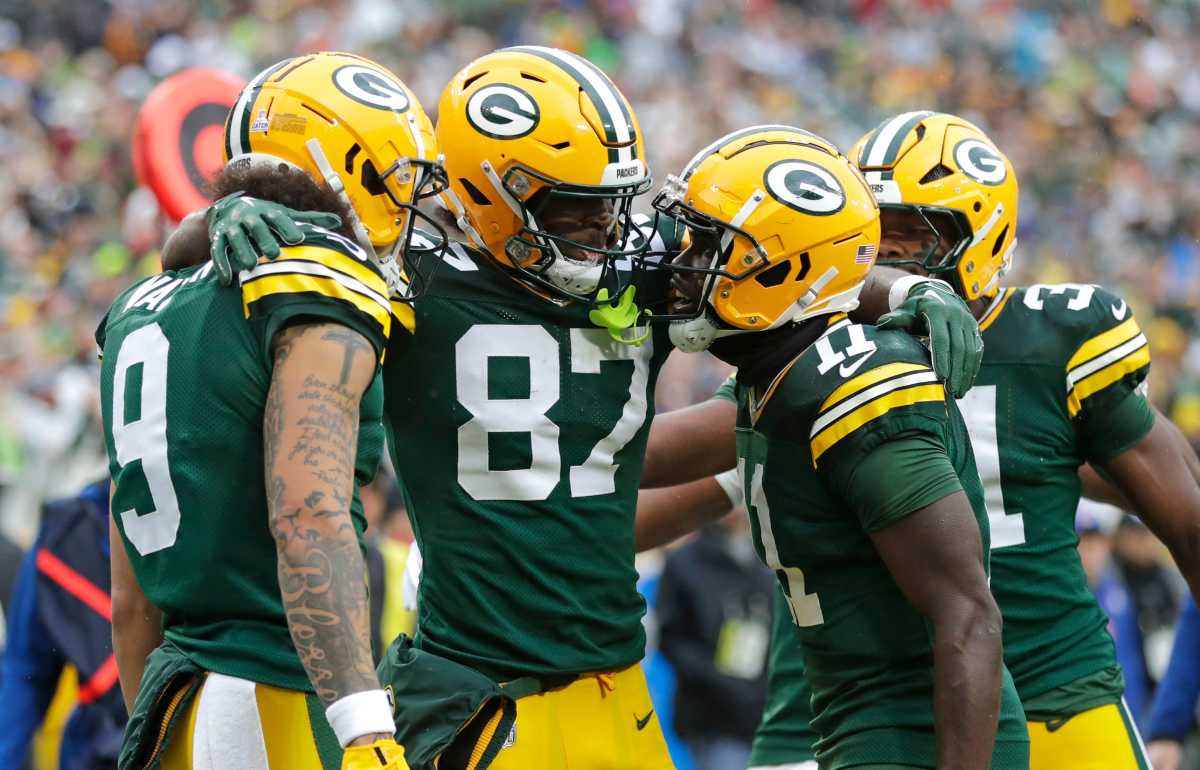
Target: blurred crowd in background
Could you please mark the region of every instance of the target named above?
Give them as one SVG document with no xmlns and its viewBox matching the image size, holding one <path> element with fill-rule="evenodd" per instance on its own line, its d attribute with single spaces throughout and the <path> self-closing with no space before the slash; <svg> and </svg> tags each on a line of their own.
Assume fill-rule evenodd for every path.
<svg viewBox="0 0 1200 770">
<path fill-rule="evenodd" d="M 521 2 L 495 0 L 0 0 L 0 529 L 22 545 L 30 542 L 43 499 L 73 493 L 105 472 L 98 416 L 93 330 L 111 299 L 133 279 L 158 270 L 158 250 L 168 226 L 149 192 L 136 186 L 130 160 L 132 129 L 139 103 L 156 82 L 185 67 L 217 65 L 245 78 L 278 59 L 313 50 L 351 49 L 391 66 L 415 91 L 433 116 L 441 89 L 459 67 L 496 47 L 524 42 L 551 45 L 582 53 L 610 73 L 638 110 L 656 179 L 677 171 L 698 148 L 729 130 L 763 122 L 792 123 L 826 136 L 845 149 L 886 115 L 923 107 L 956 112 L 980 124 L 1015 163 L 1021 183 L 1019 242 L 1011 283 L 1075 281 L 1103 284 L 1123 294 L 1136 311 L 1153 347 L 1152 397 L 1196 443 L 1200 443 L 1200 345 L 1193 343 L 1200 297 L 1200 45 L 1200 6 L 1192 0 L 587 0 Z M 673 409 L 709 396 L 726 372 L 710 357 L 675 355 L 659 383 L 659 410 Z M 1165 602 L 1155 627 L 1171 627 L 1178 593 Z M 1156 640 L 1149 678 L 1160 675 L 1166 654 Z M 1117 534 L 1117 522 L 1093 528 Z"/>
</svg>

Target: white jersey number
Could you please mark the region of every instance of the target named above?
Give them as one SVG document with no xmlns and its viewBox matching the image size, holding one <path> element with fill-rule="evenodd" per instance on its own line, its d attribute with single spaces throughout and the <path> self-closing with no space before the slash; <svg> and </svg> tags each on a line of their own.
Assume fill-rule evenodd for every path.
<svg viewBox="0 0 1200 770">
<path fill-rule="evenodd" d="M 1000 466 L 997 425 L 997 385 L 976 385 L 959 402 L 970 436 L 977 468 L 983 486 L 985 503 L 991 532 L 991 550 L 1025 543 L 1023 513 L 1008 513 L 1005 508 Z"/>
<path fill-rule="evenodd" d="M 471 413 L 471 419 L 458 429 L 458 480 L 463 489 L 476 500 L 542 501 L 550 496 L 561 479 L 560 428 L 546 414 L 560 400 L 562 383 L 559 342 L 541 325 L 475 325 L 456 343 L 456 384 L 458 401 Z M 648 408 L 650 342 L 638 347 L 616 343 L 604 329 L 571 329 L 569 343 L 569 361 L 572 375 L 598 375 L 605 361 L 632 360 L 634 364 L 627 399 L 613 430 L 595 445 L 584 462 L 569 468 L 568 480 L 571 497 L 611 494 L 616 491 L 614 457 L 632 440 L 645 421 Z M 489 362 L 493 358 L 520 358 L 528 361 L 529 395 L 524 398 L 493 398 L 489 392 Z M 491 469 L 489 433 L 528 433 L 532 460 L 529 468 L 501 470 Z"/>
<path fill-rule="evenodd" d="M 123 468 L 139 460 L 151 496 L 153 510 L 139 515 L 134 509 L 118 513 L 125 535 L 142 556 L 168 548 L 175 543 L 180 522 L 180 508 L 168 465 L 166 426 L 167 366 L 170 343 L 157 323 L 151 323 L 136 330 L 124 338 L 118 352 L 114 374 L 111 430 L 117 461 Z M 138 415 L 132 421 L 126 411 L 126 391 L 131 371 L 140 366 L 141 382 Z"/>
<path fill-rule="evenodd" d="M 799 628 L 823 624 L 823 613 L 817 593 L 805 593 L 805 575 L 801 569 L 782 565 L 773 531 L 769 507 L 763 488 L 764 465 L 758 464 L 752 465 L 748 487 L 745 458 L 739 458 L 737 468 L 748 502 L 748 514 L 756 520 L 765 563 L 772 570 L 784 573 L 788 584 L 787 597 L 793 621 Z"/>
</svg>

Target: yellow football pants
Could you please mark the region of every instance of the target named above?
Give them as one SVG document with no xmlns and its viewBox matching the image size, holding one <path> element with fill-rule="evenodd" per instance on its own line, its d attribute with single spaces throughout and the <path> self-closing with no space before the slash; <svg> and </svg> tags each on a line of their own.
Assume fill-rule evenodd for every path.
<svg viewBox="0 0 1200 770">
<path fill-rule="evenodd" d="M 310 705 L 306 693 L 282 689 L 233 677 L 210 673 L 176 725 L 162 759 L 161 770 L 324 770 L 310 719 Z M 336 768 L 340 763 L 340 747 L 323 745 L 329 765 Z"/>
<path fill-rule="evenodd" d="M 1028 722 L 1030 739 L 1030 770 L 1151 770 L 1140 736 L 1123 700 L 1120 704 L 1110 704 L 1080 713 L 1062 722 Z"/>
<path fill-rule="evenodd" d="M 565 687 L 521 698 L 517 702 L 516 722 L 504 746 L 490 766 L 493 770 L 671 770 L 673 766 L 648 692 L 641 666 L 636 664 L 619 672 L 581 676 Z"/>
</svg>

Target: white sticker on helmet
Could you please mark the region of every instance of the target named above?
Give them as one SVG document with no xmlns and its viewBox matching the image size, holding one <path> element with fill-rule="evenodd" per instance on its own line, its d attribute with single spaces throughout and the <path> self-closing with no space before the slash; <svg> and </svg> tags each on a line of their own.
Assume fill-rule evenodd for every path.
<svg viewBox="0 0 1200 770">
<path fill-rule="evenodd" d="M 599 184 L 605 186 L 621 186 L 637 184 L 646 178 L 647 173 L 645 165 L 639 158 L 631 161 L 620 163 L 610 163 L 605 168 Z"/>
<path fill-rule="evenodd" d="M 537 127 L 540 117 L 540 110 L 535 100 L 526 91 L 509 84 L 493 84 L 479 89 L 469 99 L 467 105 L 467 117 L 472 126 L 485 135 L 496 139 L 515 139 L 529 134 Z"/>
</svg>

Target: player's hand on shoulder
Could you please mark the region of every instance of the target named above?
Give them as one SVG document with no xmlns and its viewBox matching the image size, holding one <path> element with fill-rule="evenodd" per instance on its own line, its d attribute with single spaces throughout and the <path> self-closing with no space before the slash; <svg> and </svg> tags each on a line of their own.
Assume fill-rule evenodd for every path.
<svg viewBox="0 0 1200 770">
<path fill-rule="evenodd" d="M 878 319 L 877 326 L 881 329 L 899 329 L 914 335 L 928 337 L 934 370 L 939 380 L 944 381 L 950 393 L 956 398 L 961 398 L 971 387 L 978 373 L 982 360 L 984 346 L 977 322 L 964 300 L 947 285 L 939 281 L 921 281 L 910 288 L 904 301 L 894 310 Z"/>
<path fill-rule="evenodd" d="M 394 739 L 389 737 L 358 745 L 351 744 L 344 750 L 341 768 L 345 770 L 410 770 L 406 761 L 403 747 L 396 743 Z"/>
<path fill-rule="evenodd" d="M 209 235 L 211 257 L 220 282 L 227 286 L 232 284 L 237 273 L 253 268 L 261 255 L 273 259 L 279 256 L 281 245 L 294 245 L 302 242 L 304 237 L 298 223 L 306 223 L 327 229 L 335 229 L 341 225 L 341 218 L 329 212 L 298 211 L 277 203 L 236 193 L 217 200 L 208 210 L 206 219 Z"/>
</svg>

